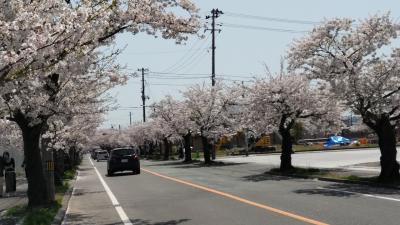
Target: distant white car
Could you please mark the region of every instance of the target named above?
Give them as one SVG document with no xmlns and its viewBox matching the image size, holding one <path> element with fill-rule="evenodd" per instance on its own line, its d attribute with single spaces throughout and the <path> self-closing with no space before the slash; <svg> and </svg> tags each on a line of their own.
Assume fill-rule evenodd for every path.
<svg viewBox="0 0 400 225">
<path fill-rule="evenodd" d="M 98 163 L 100 160 L 107 160 L 109 156 L 107 151 L 98 151 L 96 154 L 96 158 Z"/>
</svg>

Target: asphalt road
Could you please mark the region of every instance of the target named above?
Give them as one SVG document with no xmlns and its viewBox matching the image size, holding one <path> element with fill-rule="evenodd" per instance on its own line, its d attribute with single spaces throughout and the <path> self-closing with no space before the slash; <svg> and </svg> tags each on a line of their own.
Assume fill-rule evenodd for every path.
<svg viewBox="0 0 400 225">
<path fill-rule="evenodd" d="M 76 189 L 70 204 L 69 213 L 65 224 L 108 224 L 163 225 L 191 224 L 195 225 L 236 225 L 269 224 L 273 225 L 292 224 L 316 224 L 371 225 L 375 224 L 396 225 L 400 224 L 400 220 L 398 215 L 400 207 L 400 191 L 398 190 L 339 184 L 327 182 L 289 178 L 265 175 L 266 167 L 259 164 L 245 163 L 211 167 L 201 167 L 190 164 L 186 165 L 174 162 L 158 162 L 142 161 L 142 174 L 138 175 L 126 174 L 110 177 L 105 176 L 106 172 L 106 162 L 93 162 L 93 167 L 87 158 L 83 163 Z M 107 187 L 102 184 L 101 178 Z M 101 177 L 97 175 L 96 169 Z"/>
</svg>

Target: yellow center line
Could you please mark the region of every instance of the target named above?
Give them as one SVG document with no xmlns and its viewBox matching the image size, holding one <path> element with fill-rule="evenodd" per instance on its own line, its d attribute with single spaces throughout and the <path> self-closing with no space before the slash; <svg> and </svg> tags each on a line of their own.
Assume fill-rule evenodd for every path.
<svg viewBox="0 0 400 225">
<path fill-rule="evenodd" d="M 142 170 L 150 174 L 186 185 L 212 193 L 231 199 L 247 204 L 253 206 L 272 212 L 288 217 L 304 222 L 311 224 L 318 225 L 329 225 L 329 224 L 312 219 L 279 209 L 263 204 L 258 203 L 230 194 L 210 188 L 196 184 L 183 180 L 171 177 L 164 175 L 145 169 L 142 168 Z"/>
</svg>

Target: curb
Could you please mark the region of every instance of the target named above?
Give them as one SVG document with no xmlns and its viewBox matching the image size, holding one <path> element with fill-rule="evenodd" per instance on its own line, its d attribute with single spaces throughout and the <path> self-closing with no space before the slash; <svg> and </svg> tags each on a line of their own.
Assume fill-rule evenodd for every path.
<svg viewBox="0 0 400 225">
<path fill-rule="evenodd" d="M 357 181 L 340 179 L 321 177 L 313 177 L 300 175 L 290 174 L 282 174 L 271 172 L 266 172 L 266 174 L 268 174 L 278 176 L 288 177 L 304 179 L 312 180 L 316 180 L 332 182 L 338 183 L 353 184 L 364 185 L 374 187 L 387 188 L 391 189 L 400 190 L 400 186 L 392 185 L 388 184 L 374 183 L 366 181 Z"/>
<path fill-rule="evenodd" d="M 76 183 L 78 174 L 78 170 L 73 180 L 70 181 L 72 184 L 69 188 L 65 193 L 63 197 L 62 204 L 61 208 L 58 211 L 51 225 L 61 225 L 64 219 L 68 208 L 69 202 L 72 196 L 74 187 Z"/>
</svg>

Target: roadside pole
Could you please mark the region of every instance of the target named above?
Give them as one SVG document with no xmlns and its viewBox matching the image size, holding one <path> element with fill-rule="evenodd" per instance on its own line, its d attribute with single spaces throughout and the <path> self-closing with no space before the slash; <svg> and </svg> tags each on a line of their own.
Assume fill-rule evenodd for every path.
<svg viewBox="0 0 400 225">
<path fill-rule="evenodd" d="M 55 193 L 54 174 L 54 168 L 53 151 L 48 151 L 46 147 L 46 139 L 42 139 L 42 144 L 41 148 L 42 154 L 43 170 L 45 177 L 46 184 L 48 193 L 47 192 L 48 199 L 51 203 L 55 201 Z"/>
</svg>

